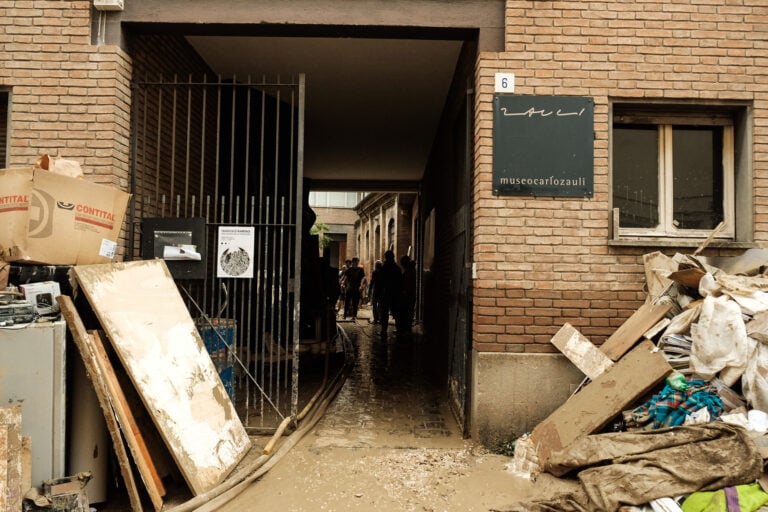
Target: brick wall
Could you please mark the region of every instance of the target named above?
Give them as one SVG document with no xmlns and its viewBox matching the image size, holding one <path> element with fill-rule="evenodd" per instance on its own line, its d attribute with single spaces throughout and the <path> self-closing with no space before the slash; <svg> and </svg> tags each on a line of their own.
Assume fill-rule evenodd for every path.
<svg viewBox="0 0 768 512">
<path fill-rule="evenodd" d="M 591 2 L 511 0 L 507 1 L 505 53 L 481 53 L 476 71 L 477 89 L 475 137 L 474 238 L 473 260 L 477 266 L 477 278 L 474 282 L 474 348 L 480 351 L 555 352 L 548 340 L 567 321 L 596 343 L 604 340 L 645 300 L 642 255 L 658 249 L 654 247 L 609 247 L 609 169 L 608 118 L 610 98 L 662 98 L 680 100 L 746 100 L 754 104 L 753 149 L 755 240 L 763 243 L 768 237 L 768 201 L 766 191 L 768 172 L 768 16 L 763 0 L 654 2 L 596 1 Z M 595 102 L 594 197 L 589 199 L 492 196 L 492 107 L 494 74 L 501 71 L 516 73 L 516 94 L 592 96 Z M 666 247 L 664 253 L 693 252 L 691 247 Z"/>
<path fill-rule="evenodd" d="M 32 165 L 42 152 L 80 161 L 89 180 L 127 189 L 128 183 L 130 73 L 127 55 L 116 46 L 91 46 L 91 10 L 89 1 L 14 1 L 0 0 L 0 87 L 11 91 L 9 166 Z"/>
</svg>

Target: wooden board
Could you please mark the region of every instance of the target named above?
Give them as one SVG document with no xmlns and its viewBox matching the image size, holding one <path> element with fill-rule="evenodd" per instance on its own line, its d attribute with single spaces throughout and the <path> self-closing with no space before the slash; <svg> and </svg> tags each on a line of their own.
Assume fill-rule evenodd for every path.
<svg viewBox="0 0 768 512">
<path fill-rule="evenodd" d="M 22 481 L 22 495 L 24 495 L 32 488 L 32 441 L 30 436 L 22 436 Z"/>
<path fill-rule="evenodd" d="M 4 508 L 0 508 L 0 512 L 17 512 L 22 510 L 22 438 L 21 434 L 22 422 L 22 406 L 17 404 L 7 407 L 0 407 L 0 426 L 3 426 L 6 433 L 5 454 L 5 473 L 0 476 L 5 478 Z"/>
<path fill-rule="evenodd" d="M 114 411 L 141 477 L 156 510 L 160 510 L 163 504 L 162 498 L 166 493 L 164 486 L 156 470 L 142 434 L 137 426 L 122 389 L 118 381 L 99 334 L 92 330 L 90 334 L 94 353 L 94 359 L 103 375 L 111 404 Z"/>
<path fill-rule="evenodd" d="M 230 400 L 176 285 L 163 260 L 149 260 L 125 263 L 77 266 L 72 269 L 109 339 L 192 492 L 197 495 L 212 489 L 230 473 L 250 448 L 250 440 Z"/>
<path fill-rule="evenodd" d="M 110 435 L 120 471 L 128 495 L 131 508 L 134 512 L 143 510 L 137 486 L 133 474 L 125 445 L 120 432 L 117 419 L 110 403 L 108 390 L 102 373 L 96 361 L 91 339 L 70 297 L 62 295 L 56 298 L 62 313 L 86 368 L 86 372 L 92 384 L 104 416 L 108 431 Z"/>
<path fill-rule="evenodd" d="M 551 340 L 551 343 L 557 347 L 570 361 L 590 379 L 593 380 L 603 373 L 613 365 L 613 361 L 609 358 L 589 340 L 570 324 L 566 322 Z"/>
<path fill-rule="evenodd" d="M 621 411 L 640 397 L 668 375 L 672 370 L 661 352 L 655 350 L 655 346 L 651 341 L 645 340 L 600 376 L 587 385 L 535 427 L 530 435 L 542 465 L 551 453 L 564 448 L 580 437 L 597 432 Z"/>
<path fill-rule="evenodd" d="M 608 356 L 612 361 L 617 361 L 632 348 L 643 335 L 648 330 L 664 317 L 671 308 L 671 305 L 667 304 L 654 305 L 652 304 L 644 304 L 628 319 L 601 345 L 600 350 Z"/>
<path fill-rule="evenodd" d="M 9 454 L 8 449 L 9 427 L 8 425 L 0 425 L 0 512 L 7 512 L 8 510 L 7 502 L 8 486 L 8 470 Z"/>
</svg>

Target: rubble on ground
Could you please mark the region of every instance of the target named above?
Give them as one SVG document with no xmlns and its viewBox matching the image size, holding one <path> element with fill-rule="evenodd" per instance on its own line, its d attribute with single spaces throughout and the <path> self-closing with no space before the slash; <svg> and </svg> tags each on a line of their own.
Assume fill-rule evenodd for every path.
<svg viewBox="0 0 768 512">
<path fill-rule="evenodd" d="M 507 468 L 517 476 L 534 479 L 540 471 L 577 482 L 576 490 L 511 505 L 506 511 L 581 511 L 723 512 L 768 510 L 768 478 L 763 470 L 768 451 L 768 250 L 752 249 L 737 257 L 706 258 L 696 254 L 668 257 L 657 251 L 644 257 L 648 298 L 646 303 L 598 348 L 567 323 L 552 339 L 552 343 L 588 377 L 573 396 L 530 432 L 517 439 L 514 458 Z"/>
</svg>

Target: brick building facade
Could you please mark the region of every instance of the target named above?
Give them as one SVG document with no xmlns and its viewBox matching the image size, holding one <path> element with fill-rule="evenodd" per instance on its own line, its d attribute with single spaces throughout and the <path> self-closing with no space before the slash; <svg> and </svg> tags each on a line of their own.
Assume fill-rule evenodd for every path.
<svg viewBox="0 0 768 512">
<path fill-rule="evenodd" d="M 548 341 L 566 321 L 596 343 L 602 342 L 645 301 L 643 255 L 652 251 L 691 252 L 706 238 L 695 233 L 655 232 L 624 226 L 612 211 L 617 207 L 615 159 L 616 130 L 632 116 L 668 120 L 657 124 L 671 127 L 679 119 L 709 118 L 707 126 L 725 126 L 724 151 L 731 156 L 724 212 L 729 228 L 712 243 L 707 253 L 729 255 L 768 241 L 768 11 L 763 0 L 658 2 L 506 0 L 501 52 L 481 46 L 474 61 L 471 199 L 471 348 L 469 399 L 472 435 L 486 440 L 503 439 L 530 429 L 569 394 L 582 377 Z M 0 90 L 9 96 L 7 166 L 29 166 L 43 152 L 81 161 L 88 179 L 130 189 L 132 79 L 136 78 L 135 60 L 141 51 L 142 74 L 199 71 L 191 47 L 175 36 L 158 45 L 140 37 L 136 46 L 99 44 L 100 25 L 89 1 L 0 0 Z M 515 73 L 515 95 L 591 97 L 594 101 L 594 194 L 586 198 L 493 195 L 493 115 L 495 74 Z M 171 59 L 164 53 L 170 41 L 186 57 Z"/>
</svg>

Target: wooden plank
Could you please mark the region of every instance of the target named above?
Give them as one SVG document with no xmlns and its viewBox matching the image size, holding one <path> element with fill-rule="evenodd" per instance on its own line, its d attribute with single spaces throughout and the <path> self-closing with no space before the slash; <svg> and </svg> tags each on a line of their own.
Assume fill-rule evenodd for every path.
<svg viewBox="0 0 768 512">
<path fill-rule="evenodd" d="M 95 353 L 92 347 L 92 341 L 70 297 L 62 295 L 57 298 L 63 316 L 66 322 L 83 361 L 106 421 L 107 428 L 111 438 L 120 470 L 127 492 L 132 511 L 139 511 L 143 510 L 138 490 L 130 464 L 125 445 L 121 436 L 116 416 L 110 404 L 107 388 L 104 377 L 95 359 Z"/>
<path fill-rule="evenodd" d="M 590 379 L 593 380 L 603 373 L 613 365 L 613 361 L 609 358 L 589 340 L 570 324 L 566 323 L 551 339 L 551 343 L 557 347 L 570 361 Z"/>
<path fill-rule="evenodd" d="M 625 354 L 640 340 L 644 333 L 652 327 L 665 316 L 672 306 L 668 304 L 644 304 L 628 319 L 601 345 L 600 350 L 608 356 L 612 361 L 617 361 Z"/>
<path fill-rule="evenodd" d="M 128 445 L 139 473 L 147 490 L 154 507 L 158 511 L 162 508 L 163 504 L 162 496 L 166 494 L 164 486 L 157 472 L 143 437 L 136 423 L 125 396 L 116 376 L 112 365 L 108 357 L 100 336 L 97 331 L 89 331 L 94 349 L 94 358 L 101 371 L 104 378 L 112 408 L 122 429 L 123 435 Z"/>
<path fill-rule="evenodd" d="M 6 435 L 5 452 L 6 470 L 4 475 L 0 475 L 5 478 L 5 508 L 0 511 L 5 512 L 17 512 L 22 510 L 22 438 L 21 434 L 22 422 L 22 406 L 18 404 L 6 407 L 0 407 L 0 426 L 5 426 Z"/>
<path fill-rule="evenodd" d="M 91 305 L 126 371 L 193 494 L 198 495 L 215 487 L 230 473 L 250 448 L 250 440 L 230 400 L 175 283 L 163 260 L 144 260 L 125 263 L 73 266 L 74 274 Z"/>
<path fill-rule="evenodd" d="M 640 397 L 668 375 L 672 370 L 661 352 L 656 350 L 652 341 L 645 340 L 605 372 L 574 395 L 559 408 L 533 429 L 531 437 L 542 465 L 551 453 L 564 448 L 583 435 L 588 435 L 599 431 L 617 414 Z"/>
<path fill-rule="evenodd" d="M 8 425 L 0 425 L 0 512 L 8 512 L 7 498 L 8 492 L 8 472 L 9 454 L 8 449 L 9 427 Z"/>
<path fill-rule="evenodd" d="M 22 495 L 24 495 L 32 488 L 32 439 L 28 436 L 22 436 L 22 443 Z"/>
</svg>

